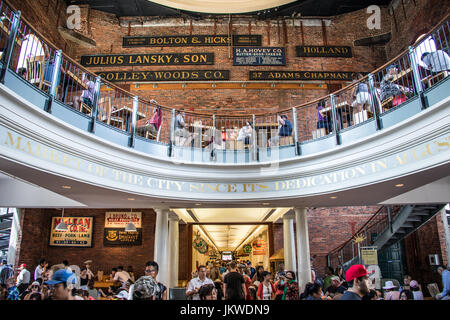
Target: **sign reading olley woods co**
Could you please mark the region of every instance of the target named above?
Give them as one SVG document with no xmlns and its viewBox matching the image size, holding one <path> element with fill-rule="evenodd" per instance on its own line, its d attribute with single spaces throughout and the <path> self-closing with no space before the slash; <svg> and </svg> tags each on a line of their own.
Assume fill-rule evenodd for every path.
<svg viewBox="0 0 450 320">
<path fill-rule="evenodd" d="M 92 245 L 93 217 L 52 217 L 51 224 L 50 241 L 49 245 L 52 246 L 79 247 L 91 247 Z M 62 221 L 67 225 L 67 231 L 59 231 L 55 230 L 56 226 Z"/>
<path fill-rule="evenodd" d="M 225 80 L 229 80 L 229 70 L 175 70 L 177 71 L 168 70 L 166 71 L 116 71 L 98 72 L 97 74 L 104 79 L 111 82 L 133 81 L 134 82 L 157 81 L 180 81 Z"/>
<path fill-rule="evenodd" d="M 49 145 L 36 141 L 32 137 L 19 134 L 0 124 L 0 153 L 18 159 L 24 163 L 30 164 L 37 160 L 41 163 L 45 163 L 45 170 L 70 176 L 75 179 L 82 175 L 87 182 L 89 177 L 98 184 L 109 185 L 113 183 L 116 188 L 122 188 L 128 190 L 132 188 L 137 192 L 150 192 L 154 194 L 162 194 L 166 197 L 171 193 L 177 197 L 183 196 L 191 198 L 209 198 L 214 194 L 227 195 L 234 198 L 238 193 L 242 196 L 253 194 L 261 194 L 262 198 L 272 193 L 277 196 L 297 195 L 302 191 L 306 194 L 334 189 L 343 184 L 358 184 L 363 178 L 366 182 L 373 177 L 377 179 L 380 174 L 398 176 L 399 170 L 403 172 L 409 172 L 409 167 L 414 168 L 424 162 L 447 155 L 450 150 L 450 135 L 447 133 L 398 152 L 386 155 L 337 170 L 319 174 L 303 175 L 290 179 L 275 180 L 256 182 L 249 181 L 231 182 L 202 182 L 177 179 L 173 180 L 147 175 L 143 175 L 119 169 L 115 166 L 89 160 L 84 157 L 79 157 L 65 151 L 65 146 Z"/>
<path fill-rule="evenodd" d="M 300 80 L 304 81 L 311 80 L 323 80 L 321 81 L 332 80 L 350 81 L 353 79 L 355 72 L 325 71 L 249 71 L 249 80 L 275 80 L 280 81 L 284 80 L 288 81 L 295 80 Z"/>
<path fill-rule="evenodd" d="M 330 57 L 334 58 L 338 57 L 351 58 L 352 54 L 351 47 L 347 46 L 296 46 L 296 57 Z"/>
<path fill-rule="evenodd" d="M 285 47 L 233 47 L 233 66 L 282 66 L 286 65 L 285 52 Z"/>
<path fill-rule="evenodd" d="M 184 46 L 188 47 L 193 46 L 226 46 L 230 45 L 230 38 L 232 38 L 233 46 L 261 46 L 262 40 L 261 35 L 234 35 L 231 37 L 227 35 L 179 35 L 177 36 L 129 36 L 123 38 L 123 47 L 127 48 L 130 47 L 169 47 Z"/>
<path fill-rule="evenodd" d="M 136 66 L 167 65 L 214 65 L 214 53 L 160 53 L 158 54 L 116 54 L 94 55 L 85 55 L 81 56 L 81 64 L 86 67 L 96 67 L 119 66 Z"/>
<path fill-rule="evenodd" d="M 142 212 L 106 212 L 105 215 L 104 241 L 104 245 L 108 245 L 112 246 L 121 245 L 127 246 L 132 245 L 142 245 Z M 129 232 L 125 231 L 126 226 L 131 222 L 136 226 L 137 232 Z"/>
</svg>

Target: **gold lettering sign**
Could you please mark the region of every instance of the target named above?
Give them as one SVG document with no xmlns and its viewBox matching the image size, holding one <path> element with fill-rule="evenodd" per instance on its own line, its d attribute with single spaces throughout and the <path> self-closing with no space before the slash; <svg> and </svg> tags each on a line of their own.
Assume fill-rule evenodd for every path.
<svg viewBox="0 0 450 320">
<path fill-rule="evenodd" d="M 86 67 L 122 66 L 138 66 L 161 65 L 210 65 L 214 64 L 214 53 L 168 53 L 166 54 L 139 54 L 105 55 L 85 55 L 81 57 L 81 64 Z"/>
<path fill-rule="evenodd" d="M 249 71 L 249 80 L 284 80 L 288 81 L 299 80 L 322 80 L 324 81 L 333 80 L 352 81 L 355 72 L 328 71 Z"/>
<path fill-rule="evenodd" d="M 296 56 L 299 57 L 338 57 L 351 58 L 352 54 L 351 47 L 347 46 L 296 46 Z"/>
<path fill-rule="evenodd" d="M 233 195 L 238 194 L 275 192 L 280 194 L 296 192 L 315 188 L 331 186 L 353 181 L 379 174 L 391 170 L 396 170 L 450 151 L 450 135 L 439 137 L 404 151 L 382 158 L 340 170 L 318 175 L 298 177 L 293 179 L 263 182 L 246 182 L 224 183 L 218 182 L 202 183 L 190 181 L 170 180 L 141 175 L 116 169 L 105 165 L 78 158 L 20 135 L 0 126 L 0 142 L 2 147 L 14 151 L 19 152 L 23 160 L 28 157 L 43 160 L 53 166 L 63 168 L 67 173 L 73 170 L 72 174 L 81 173 L 87 173 L 94 177 L 108 180 L 115 183 L 119 187 L 127 188 L 131 187 L 141 188 L 143 192 L 149 190 L 202 195 L 212 193 Z"/>
<path fill-rule="evenodd" d="M 233 37 L 226 35 L 181 35 L 177 36 L 131 36 L 123 38 L 123 47 L 161 47 L 192 46 L 226 46 L 230 44 L 232 37 L 233 45 L 236 46 L 261 46 L 261 35 L 234 35 Z"/>
<path fill-rule="evenodd" d="M 82 247 L 91 247 L 92 245 L 93 217 L 52 217 L 51 229 L 49 246 Z M 55 230 L 56 226 L 63 220 L 67 227 L 67 231 L 59 231 Z"/>
<path fill-rule="evenodd" d="M 182 70 L 178 71 L 122 71 L 100 72 L 96 73 L 104 79 L 111 82 L 123 82 L 130 81 L 134 82 L 159 81 L 187 81 L 222 80 L 229 80 L 229 70 Z"/>
</svg>

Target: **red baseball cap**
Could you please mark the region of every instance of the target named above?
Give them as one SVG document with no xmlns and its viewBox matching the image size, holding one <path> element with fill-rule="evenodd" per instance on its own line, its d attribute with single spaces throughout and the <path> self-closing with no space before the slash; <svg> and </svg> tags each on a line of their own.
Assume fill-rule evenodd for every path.
<svg viewBox="0 0 450 320">
<path fill-rule="evenodd" d="M 356 278 L 368 275 L 370 274 L 364 265 L 356 264 L 358 265 L 353 265 L 347 270 L 346 275 L 346 281 L 351 281 Z"/>
<path fill-rule="evenodd" d="M 26 268 L 26 264 L 22 264 L 18 267 L 22 268 L 20 267 Z"/>
</svg>

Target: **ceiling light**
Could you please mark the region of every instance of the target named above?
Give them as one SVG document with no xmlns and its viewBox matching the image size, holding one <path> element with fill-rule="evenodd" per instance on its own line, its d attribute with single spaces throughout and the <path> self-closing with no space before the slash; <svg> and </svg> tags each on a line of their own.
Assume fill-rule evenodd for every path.
<svg viewBox="0 0 450 320">
<path fill-rule="evenodd" d="M 134 201 L 136 199 L 134 198 L 126 198 L 130 201 Z"/>
<path fill-rule="evenodd" d="M 263 205 L 266 205 L 264 206 L 269 205 L 270 205 L 270 203 L 263 203 Z"/>
<path fill-rule="evenodd" d="M 71 186 L 65 185 L 63 185 L 62 188 L 65 189 L 71 189 Z"/>
<path fill-rule="evenodd" d="M 337 196 L 331 196 L 330 199 L 337 199 Z"/>
<path fill-rule="evenodd" d="M 405 185 L 403 184 L 397 184 L 394 186 L 398 187 L 402 187 Z"/>
<path fill-rule="evenodd" d="M 194 205 L 198 206 L 201 206 L 201 203 L 197 203 Z"/>
<path fill-rule="evenodd" d="M 64 207 L 62 210 L 62 214 L 61 221 L 55 228 L 56 231 L 63 231 L 63 232 L 67 231 L 67 225 L 63 222 L 64 214 Z"/>
<path fill-rule="evenodd" d="M 136 226 L 133 224 L 131 220 L 130 220 L 129 224 L 127 226 L 126 225 L 125 232 L 137 232 Z M 132 198 L 131 198 L 131 199 L 135 200 Z M 132 213 L 132 208 L 131 211 Z"/>
</svg>

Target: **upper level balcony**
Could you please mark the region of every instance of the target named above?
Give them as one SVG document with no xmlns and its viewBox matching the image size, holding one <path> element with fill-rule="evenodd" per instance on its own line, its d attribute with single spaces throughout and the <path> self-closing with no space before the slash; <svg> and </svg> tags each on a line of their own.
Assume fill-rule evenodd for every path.
<svg viewBox="0 0 450 320">
<path fill-rule="evenodd" d="M 49 42 L 17 13 L 2 4 L 0 39 L 3 49 L 1 64 L 1 125 L 2 157 L 11 163 L 19 163 L 38 170 L 108 188 L 112 181 L 124 185 L 116 188 L 133 193 L 150 194 L 160 198 L 190 199 L 193 193 L 198 200 L 215 200 L 211 193 L 220 195 L 219 200 L 234 199 L 236 191 L 246 201 L 326 195 L 327 202 L 331 193 L 388 181 L 413 174 L 422 175 L 422 184 L 446 176 L 443 172 L 449 165 L 449 76 L 450 64 L 448 39 L 450 31 L 448 16 L 416 44 L 378 69 L 366 75 L 356 75 L 353 84 L 320 99 L 271 114 L 254 114 L 246 116 L 195 113 L 185 110 L 176 110 L 153 101 L 146 101 L 112 84 L 84 68 Z M 365 203 L 370 199 L 360 198 L 355 204 Z M 369 202 L 387 199 L 383 195 Z M 23 154 L 33 158 L 28 161 Z M 52 171 L 54 165 L 61 167 Z"/>
</svg>

